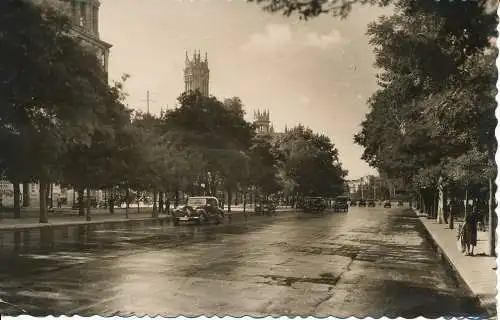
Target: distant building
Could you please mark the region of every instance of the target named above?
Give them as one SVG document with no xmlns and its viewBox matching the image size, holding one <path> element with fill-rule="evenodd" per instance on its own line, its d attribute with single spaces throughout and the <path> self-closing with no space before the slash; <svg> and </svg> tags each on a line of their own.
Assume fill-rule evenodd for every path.
<svg viewBox="0 0 500 320">
<path fill-rule="evenodd" d="M 363 182 L 363 180 L 361 177 L 360 179 L 352 180 L 348 180 L 347 183 L 349 188 L 349 192 L 350 194 L 354 194 L 358 192 L 360 189 Z"/>
<path fill-rule="evenodd" d="M 269 114 L 269 110 L 265 110 L 263 111 L 257 110 L 259 111 L 254 112 L 254 119 L 253 124 L 254 124 L 256 128 L 256 132 L 259 134 L 272 134 L 274 133 L 274 129 L 271 123 Z"/>
<path fill-rule="evenodd" d="M 199 51 L 197 52 L 195 51 L 192 58 L 190 60 L 186 51 L 185 62 L 184 74 L 185 92 L 186 92 L 199 90 L 203 96 L 209 96 L 209 75 L 210 71 L 208 67 L 208 61 L 207 52 L 205 55 L 204 60 L 201 59 L 201 55 Z"/>
</svg>

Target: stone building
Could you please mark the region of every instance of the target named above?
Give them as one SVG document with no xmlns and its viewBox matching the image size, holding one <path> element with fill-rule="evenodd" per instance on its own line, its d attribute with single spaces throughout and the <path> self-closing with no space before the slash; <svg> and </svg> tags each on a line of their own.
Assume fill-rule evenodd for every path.
<svg viewBox="0 0 500 320">
<path fill-rule="evenodd" d="M 206 52 L 204 58 L 202 61 L 200 51 L 197 52 L 195 51 L 192 58 L 190 60 L 186 51 L 185 62 L 184 74 L 185 92 L 186 92 L 199 90 L 203 96 L 209 96 L 209 75 L 210 71 L 208 67 L 208 58 Z"/>
<path fill-rule="evenodd" d="M 265 111 L 256 110 L 258 111 L 254 111 L 254 119 L 253 124 L 254 124 L 256 128 L 256 132 L 259 134 L 272 134 L 274 133 L 274 129 L 272 124 L 271 123 L 270 119 L 269 110 L 263 110 Z"/>
<path fill-rule="evenodd" d="M 76 38 L 80 40 L 94 50 L 97 56 L 103 65 L 104 70 L 108 71 L 108 65 L 110 49 L 112 45 L 100 39 L 99 32 L 99 12 L 100 2 L 97 0 L 62 0 L 68 3 L 70 11 L 70 15 L 74 23 L 73 26 L 73 30 Z"/>
</svg>

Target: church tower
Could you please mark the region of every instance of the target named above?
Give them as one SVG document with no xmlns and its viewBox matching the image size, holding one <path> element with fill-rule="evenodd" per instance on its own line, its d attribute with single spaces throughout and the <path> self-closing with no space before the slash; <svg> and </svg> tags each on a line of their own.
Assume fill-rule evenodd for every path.
<svg viewBox="0 0 500 320">
<path fill-rule="evenodd" d="M 271 123 L 269 115 L 269 110 L 265 110 L 263 111 L 257 110 L 259 111 L 254 112 L 254 122 L 253 122 L 256 128 L 256 132 L 259 134 L 269 134 L 274 132 L 274 129 Z"/>
<path fill-rule="evenodd" d="M 109 53 L 112 45 L 100 39 L 99 30 L 99 12 L 100 4 L 99 0 L 65 0 L 65 2 L 69 4 L 70 16 L 73 23 L 73 30 L 77 39 L 80 40 L 94 50 L 104 69 L 107 73 L 108 67 Z"/>
<path fill-rule="evenodd" d="M 205 53 L 204 61 L 201 59 L 201 55 L 200 51 L 194 53 L 192 59 L 189 59 L 187 51 L 186 51 L 184 72 L 185 92 L 199 90 L 203 96 L 209 96 L 209 75 L 208 60 L 207 53 Z"/>
</svg>

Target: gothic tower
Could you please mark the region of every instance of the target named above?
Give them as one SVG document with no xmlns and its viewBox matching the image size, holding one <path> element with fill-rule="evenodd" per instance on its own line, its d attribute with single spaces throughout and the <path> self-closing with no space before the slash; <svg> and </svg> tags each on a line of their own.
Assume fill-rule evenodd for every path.
<svg viewBox="0 0 500 320">
<path fill-rule="evenodd" d="M 203 61 L 201 57 L 200 51 L 194 53 L 192 59 L 189 59 L 187 51 L 186 51 L 184 72 L 185 92 L 199 90 L 203 96 L 209 96 L 209 73 L 207 53 L 206 53 Z"/>
<path fill-rule="evenodd" d="M 273 127 L 270 120 L 269 114 L 269 110 L 265 110 L 263 111 L 257 110 L 259 111 L 254 112 L 254 122 L 253 122 L 256 128 L 257 133 L 260 134 L 264 134 L 273 133 L 274 131 Z"/>
</svg>

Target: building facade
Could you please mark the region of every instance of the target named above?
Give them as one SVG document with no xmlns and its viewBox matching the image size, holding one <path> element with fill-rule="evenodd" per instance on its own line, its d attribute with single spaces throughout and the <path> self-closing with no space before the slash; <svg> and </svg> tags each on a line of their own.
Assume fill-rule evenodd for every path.
<svg viewBox="0 0 500 320">
<path fill-rule="evenodd" d="M 210 71 L 208 67 L 208 58 L 206 52 L 203 60 L 202 60 L 200 51 L 197 52 L 195 51 L 191 60 L 188 56 L 188 54 L 186 51 L 184 74 L 185 92 L 194 91 L 199 90 L 203 96 L 209 96 L 209 77 Z"/>
<path fill-rule="evenodd" d="M 73 22 L 73 28 L 74 36 L 84 44 L 94 51 L 96 55 L 102 64 L 106 73 L 108 69 L 110 49 L 112 45 L 100 39 L 99 30 L 99 14 L 100 2 L 97 0 L 63 0 L 68 4 L 69 8 L 70 16 Z"/>
</svg>

